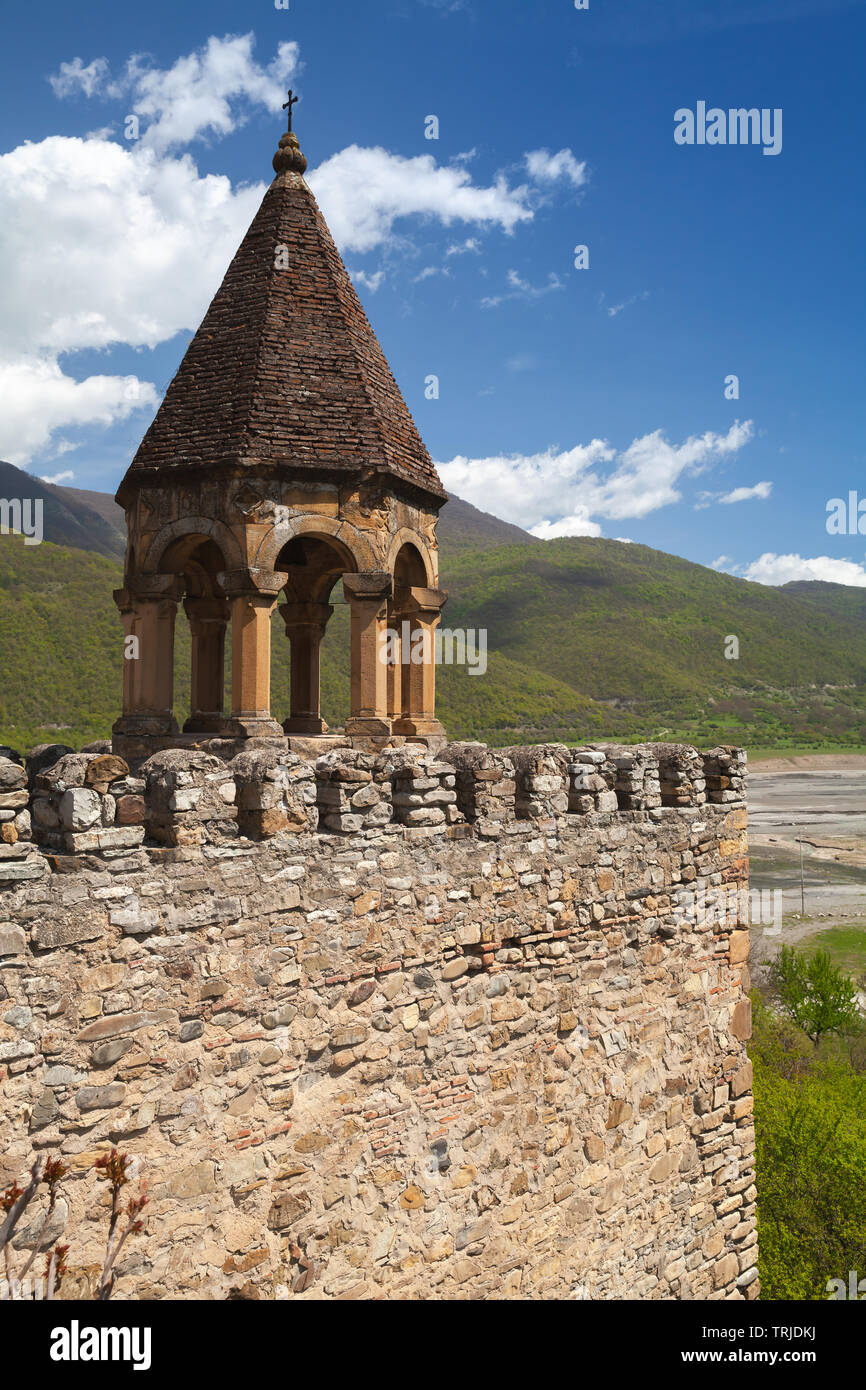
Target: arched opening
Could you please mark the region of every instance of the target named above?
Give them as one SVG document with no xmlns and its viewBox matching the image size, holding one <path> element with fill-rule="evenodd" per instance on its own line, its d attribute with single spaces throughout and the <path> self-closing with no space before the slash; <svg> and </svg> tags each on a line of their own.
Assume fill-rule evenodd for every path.
<svg viewBox="0 0 866 1390">
<path fill-rule="evenodd" d="M 184 596 L 183 602 L 189 625 L 189 715 L 183 727 L 185 733 L 221 733 L 225 722 L 224 704 L 226 677 L 226 634 L 231 608 L 218 578 L 227 567 L 220 546 L 208 535 L 190 534 L 179 537 L 167 547 L 160 560 L 160 573 L 182 577 Z"/>
<path fill-rule="evenodd" d="M 393 595 L 389 605 L 390 653 L 392 658 L 388 671 L 388 711 L 394 732 L 410 736 L 423 733 L 435 718 L 435 629 L 439 620 L 438 604 L 431 605 L 435 591 L 428 587 L 427 567 L 418 547 L 407 541 L 399 549 L 393 564 Z"/>
<path fill-rule="evenodd" d="M 332 591 L 344 574 L 357 572 L 357 564 L 349 549 L 334 537 L 308 533 L 293 538 L 283 546 L 276 560 L 275 570 L 288 576 L 284 589 L 285 601 L 278 609 L 290 644 L 289 711 L 282 725 L 287 734 L 314 735 L 328 732 L 321 710 L 321 666 L 322 644 L 335 607 L 331 600 Z"/>
<path fill-rule="evenodd" d="M 406 542 L 401 547 L 394 562 L 394 576 L 395 600 L 398 590 L 404 590 L 414 587 L 425 587 L 427 583 L 427 575 L 424 561 L 418 548 L 410 542 Z"/>
</svg>

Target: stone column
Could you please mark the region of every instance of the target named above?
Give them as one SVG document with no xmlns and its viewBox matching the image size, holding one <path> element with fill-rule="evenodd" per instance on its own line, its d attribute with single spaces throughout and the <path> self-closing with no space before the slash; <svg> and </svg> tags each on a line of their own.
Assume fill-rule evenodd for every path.
<svg viewBox="0 0 866 1390">
<path fill-rule="evenodd" d="M 392 640 L 389 660 L 386 669 L 387 711 L 389 719 L 393 722 L 399 719 L 402 711 L 402 666 L 401 661 L 404 614 L 391 602 L 388 613 L 388 627 L 394 635 Z"/>
<path fill-rule="evenodd" d="M 125 719 L 132 716 L 137 710 L 139 661 L 136 654 L 140 643 L 140 634 L 138 628 L 138 617 L 134 597 L 126 587 L 113 591 L 113 599 L 121 614 L 124 629 L 122 691 L 122 717 L 116 723 L 116 727 Z"/>
<path fill-rule="evenodd" d="M 393 733 L 405 736 L 443 736 L 445 731 L 435 714 L 435 633 L 447 595 L 443 590 L 413 587 L 401 596 L 404 621 L 409 623 L 408 651 L 402 651 L 401 678 L 401 716 L 393 725 Z"/>
<path fill-rule="evenodd" d="M 392 592 L 392 578 L 386 571 L 343 575 L 344 593 L 351 610 L 351 713 L 346 725 L 346 733 L 352 736 L 379 737 L 390 735 L 391 722 L 388 716 L 388 670 L 383 641 L 388 619 L 388 601 Z"/>
<path fill-rule="evenodd" d="M 290 602 L 280 607 L 291 649 L 291 703 L 289 716 L 281 725 L 287 734 L 322 734 L 328 731 L 320 713 L 320 647 L 328 623 L 334 610 L 331 604 L 312 602 Z"/>
<path fill-rule="evenodd" d="M 229 604 L 224 598 L 193 596 L 185 600 L 184 607 L 189 620 L 191 636 L 190 716 L 184 726 L 184 732 L 205 733 L 220 733 L 224 727 L 224 667 L 226 627 L 230 616 Z"/>
<path fill-rule="evenodd" d="M 224 726 L 226 732 L 233 736 L 267 738 L 284 737 L 283 729 L 270 715 L 270 686 L 271 616 L 276 606 L 278 595 L 286 580 L 286 574 L 252 568 L 220 574 L 219 580 L 231 604 L 232 639 L 232 685 L 231 716 Z"/>
<path fill-rule="evenodd" d="M 129 577 L 125 588 L 115 592 L 114 597 L 124 619 L 124 655 L 123 712 L 113 729 L 114 733 L 124 735 L 175 736 L 179 731 L 173 712 L 174 638 L 177 605 L 183 589 L 183 581 L 178 576 L 153 574 Z"/>
</svg>

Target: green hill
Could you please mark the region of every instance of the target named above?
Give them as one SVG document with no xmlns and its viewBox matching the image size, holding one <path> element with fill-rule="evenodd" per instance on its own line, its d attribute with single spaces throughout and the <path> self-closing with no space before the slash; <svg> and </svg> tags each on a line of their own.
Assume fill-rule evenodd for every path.
<svg viewBox="0 0 866 1390">
<path fill-rule="evenodd" d="M 802 599 L 826 613 L 836 617 L 843 617 L 866 625 L 866 587 L 857 587 L 822 581 L 792 581 L 781 587 L 780 592 L 790 596 Z"/>
<path fill-rule="evenodd" d="M 475 551 L 503 545 L 514 545 L 539 547 L 544 544 L 524 530 L 478 509 L 452 494 L 440 514 L 437 529 L 437 536 L 440 546 L 449 566 L 456 558 Z"/>
<path fill-rule="evenodd" d="M 710 683 L 796 685 L 866 679 L 866 626 L 852 624 L 848 614 L 835 615 L 784 591 L 741 580 L 644 546 L 591 538 L 573 538 L 546 542 L 542 546 L 467 553 L 448 564 L 449 621 L 472 627 L 484 618 L 494 648 L 572 684 L 578 671 L 581 684 L 601 699 L 652 700 L 708 689 Z M 739 660 L 725 659 L 725 637 L 739 637 Z"/>
<path fill-rule="evenodd" d="M 439 713 L 451 735 L 502 744 L 546 740 L 683 738 L 706 745 L 723 740 L 780 747 L 855 746 L 866 744 L 866 591 L 825 584 L 791 584 L 779 589 L 753 584 L 642 546 L 587 537 L 542 542 L 454 497 L 443 511 L 439 527 L 442 581 L 451 594 L 443 625 L 488 630 L 489 665 L 484 677 L 443 665 L 438 673 Z M 24 749 L 39 741 L 62 740 L 74 745 L 107 735 L 120 707 L 121 627 L 110 593 L 122 582 L 120 561 L 98 550 L 108 529 L 118 539 L 119 510 L 107 496 L 55 488 L 61 495 L 51 525 L 71 533 L 72 545 L 27 546 L 17 536 L 0 536 L 0 741 Z M 323 646 L 322 710 L 332 727 L 342 723 L 348 711 L 348 612 L 337 589 L 337 607 Z M 279 718 L 288 711 L 289 657 L 282 622 L 275 616 L 272 709 Z M 180 719 L 187 713 L 189 635 L 182 614 L 178 623 L 176 701 Z M 739 659 L 725 659 L 726 638 L 738 637 Z"/>
<path fill-rule="evenodd" d="M 57 545 L 67 545 L 122 559 L 125 549 L 126 530 L 122 511 L 107 494 L 91 493 L 48 484 L 8 463 L 0 461 L 0 498 L 42 503 L 42 531 L 44 539 Z"/>
</svg>

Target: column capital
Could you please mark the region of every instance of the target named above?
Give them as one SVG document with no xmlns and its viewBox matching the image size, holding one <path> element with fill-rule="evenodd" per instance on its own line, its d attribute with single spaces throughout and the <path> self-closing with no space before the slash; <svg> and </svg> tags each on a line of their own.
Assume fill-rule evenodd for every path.
<svg viewBox="0 0 866 1390">
<path fill-rule="evenodd" d="M 229 622 L 230 610 L 228 600 L 219 597 L 194 595 L 185 597 L 183 606 L 190 623 L 190 629 L 193 635 L 203 635 L 205 629 L 213 625 L 224 626 Z"/>
<path fill-rule="evenodd" d="M 413 586 L 406 590 L 398 591 L 402 610 L 408 614 L 413 614 L 423 612 L 432 614 L 441 611 L 448 599 L 448 591 L 440 589 Z"/>
<path fill-rule="evenodd" d="M 344 594 L 348 602 L 360 602 L 379 603 L 391 597 L 393 592 L 393 578 L 387 571 L 366 571 L 368 572 L 350 573 L 343 575 L 343 584 Z"/>
<path fill-rule="evenodd" d="M 227 600 L 222 597 L 210 595 L 188 595 L 184 600 L 184 609 L 188 616 L 195 616 L 206 620 L 219 621 L 227 621 L 229 616 L 229 608 Z"/>
<path fill-rule="evenodd" d="M 287 633 L 290 637 L 294 629 L 308 628 L 318 632 L 321 638 L 334 611 L 333 605 L 315 602 L 298 602 L 283 603 L 278 610 L 284 621 Z"/>
<path fill-rule="evenodd" d="M 247 598 L 254 602 L 257 598 L 274 601 L 287 582 L 287 574 L 257 567 L 249 567 L 241 569 L 223 572 L 218 575 L 219 583 L 229 598 Z"/>
<path fill-rule="evenodd" d="M 117 594 L 128 594 L 130 607 L 136 601 L 151 601 L 167 600 L 177 603 L 184 594 L 184 581 L 182 576 L 172 574 L 144 573 L 126 576 L 124 589 L 117 591 Z M 117 596 L 114 601 L 118 602 Z"/>
</svg>

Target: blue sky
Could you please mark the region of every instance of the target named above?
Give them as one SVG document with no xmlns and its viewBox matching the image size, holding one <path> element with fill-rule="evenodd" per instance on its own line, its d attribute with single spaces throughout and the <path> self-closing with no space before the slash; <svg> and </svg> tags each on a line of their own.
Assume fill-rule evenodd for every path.
<svg viewBox="0 0 866 1390">
<path fill-rule="evenodd" d="M 827 501 L 865 486 L 863 428 L 863 0 L 593 0 L 581 11 L 569 0 L 376 0 L 292 0 L 285 11 L 267 3 L 124 6 L 96 1 L 85 8 L 48 3 L 7 20 L 0 140 L 0 457 L 80 487 L 114 490 L 266 187 L 289 81 L 301 95 L 294 116 L 313 186 L 402 389 L 446 484 L 475 504 L 544 535 L 593 534 L 631 539 L 770 583 L 808 576 L 866 585 L 866 539 L 826 532 Z M 760 145 L 676 145 L 674 111 L 706 107 L 782 109 L 782 152 L 767 156 Z M 589 269 L 574 269 L 575 246 L 589 247 Z M 439 140 L 425 139 L 425 118 L 438 117 Z M 739 399 L 724 398 L 728 375 L 739 377 Z M 137 115 L 139 139 L 126 139 L 126 116 Z M 438 400 L 424 395 L 429 376 L 439 377 Z"/>
</svg>

